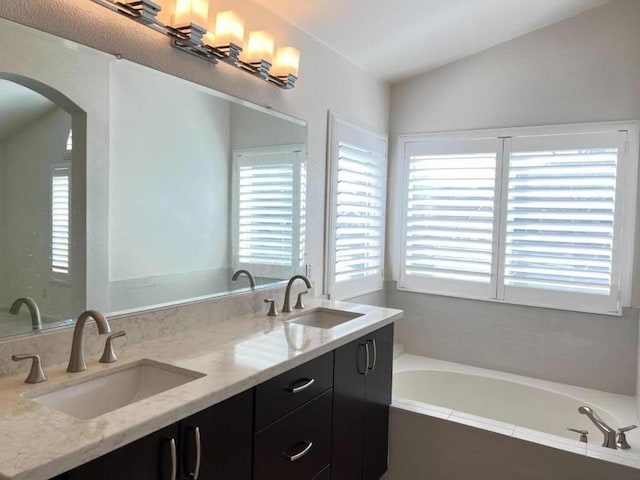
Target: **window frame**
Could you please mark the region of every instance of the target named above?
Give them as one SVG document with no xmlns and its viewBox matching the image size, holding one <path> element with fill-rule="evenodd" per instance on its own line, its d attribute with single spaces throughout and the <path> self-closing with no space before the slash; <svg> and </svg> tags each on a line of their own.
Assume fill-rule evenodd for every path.
<svg viewBox="0 0 640 480">
<path fill-rule="evenodd" d="M 510 304 L 550 308 L 620 316 L 623 308 L 631 305 L 633 266 L 634 261 L 621 261 L 625 258 L 633 259 L 636 218 L 636 196 L 638 188 L 638 165 L 640 145 L 640 121 L 615 121 L 578 124 L 569 124 L 441 132 L 399 135 L 397 146 L 397 166 L 396 185 L 399 192 L 394 210 L 401 222 L 393 237 L 395 248 L 393 253 L 394 275 L 398 290 Z M 495 138 L 504 140 L 503 146 L 497 153 L 494 225 L 498 230 L 494 236 L 493 257 L 500 256 L 493 262 L 492 283 L 498 282 L 497 289 L 503 288 L 503 281 L 504 249 L 502 242 L 506 235 L 506 207 L 508 191 L 508 142 L 514 137 L 573 134 L 580 134 L 627 131 L 626 141 L 619 152 L 616 179 L 616 219 L 614 241 L 618 245 L 613 250 L 611 286 L 612 290 L 616 287 L 618 292 L 616 303 L 605 310 L 601 306 L 570 299 L 566 301 L 567 296 L 561 291 L 548 290 L 544 296 L 547 301 L 542 301 L 534 295 L 513 296 L 509 299 L 488 297 L 460 292 L 417 288 L 406 285 L 404 277 L 405 266 L 404 261 L 407 219 L 408 157 L 405 152 L 408 145 L 428 139 L 446 141 L 477 138 Z"/>
<path fill-rule="evenodd" d="M 326 295 L 333 300 L 344 300 L 384 290 L 384 277 L 386 257 L 386 225 L 388 178 L 388 136 L 368 126 L 329 110 L 328 117 L 326 200 L 325 235 L 325 267 L 324 290 Z M 338 157 L 339 145 L 342 138 L 339 131 L 340 128 L 352 129 L 359 133 L 370 136 L 372 140 L 383 143 L 384 160 L 382 192 L 382 203 L 381 214 L 382 222 L 380 233 L 381 270 L 379 275 L 372 275 L 362 278 L 341 282 L 340 293 L 336 292 L 336 237 L 337 211 L 337 197 Z"/>
</svg>

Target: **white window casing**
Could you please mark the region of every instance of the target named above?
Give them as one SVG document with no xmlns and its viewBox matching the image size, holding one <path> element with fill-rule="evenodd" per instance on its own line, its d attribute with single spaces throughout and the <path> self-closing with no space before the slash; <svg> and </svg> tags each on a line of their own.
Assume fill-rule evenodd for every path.
<svg viewBox="0 0 640 480">
<path fill-rule="evenodd" d="M 398 289 L 535 306 L 618 315 L 630 302 L 637 170 L 638 123 L 614 123 L 523 128 L 400 137 L 402 172 L 402 227 L 399 233 L 399 266 Z M 490 204 L 490 158 L 496 158 L 493 211 Z M 456 166 L 468 161 L 463 175 L 456 176 Z M 491 221 L 494 228 L 491 240 L 486 227 Z M 468 179 L 475 179 L 470 188 L 462 188 Z M 487 282 L 487 269 L 492 272 Z"/>
<path fill-rule="evenodd" d="M 387 171 L 387 137 L 368 128 L 331 113 L 329 119 L 330 136 L 328 153 L 326 267 L 326 291 L 331 299 L 342 300 L 378 291 L 383 288 L 384 274 L 384 249 Z"/>
</svg>

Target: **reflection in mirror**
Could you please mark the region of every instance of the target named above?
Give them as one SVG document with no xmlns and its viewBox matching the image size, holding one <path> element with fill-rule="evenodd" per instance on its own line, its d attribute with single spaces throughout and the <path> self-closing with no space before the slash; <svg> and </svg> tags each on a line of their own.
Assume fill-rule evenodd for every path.
<svg viewBox="0 0 640 480">
<path fill-rule="evenodd" d="M 237 270 L 248 270 L 258 286 L 286 279 L 299 272 L 304 261 L 304 193 L 306 149 L 306 126 L 302 123 L 280 115 L 251 107 L 205 88 L 125 61 L 112 65 L 110 113 L 111 135 L 109 205 L 109 280 L 110 304 L 104 311 L 120 312 L 194 299 L 251 287 L 248 275 L 233 276 Z"/>
<path fill-rule="evenodd" d="M 301 273 L 304 262 L 306 123 L 191 83 L 0 19 L 2 31 L 22 40 L 20 47 L 0 56 L 0 337 L 71 323 L 83 310 L 96 309 L 107 315 L 144 310 L 243 291 L 251 289 L 250 277 L 244 273 L 233 279 L 235 271 L 247 270 L 258 289 Z M 25 55 L 41 59 L 36 62 L 4 62 Z"/>
<path fill-rule="evenodd" d="M 84 283 L 84 276 L 80 271 L 76 272 L 72 256 L 74 244 L 73 216 L 82 213 L 82 207 L 76 213 L 72 199 L 72 176 L 74 160 L 72 117 L 65 109 L 41 94 L 13 81 L 0 78 L 0 335 L 11 335 L 67 323 L 84 304 L 80 282 Z"/>
</svg>

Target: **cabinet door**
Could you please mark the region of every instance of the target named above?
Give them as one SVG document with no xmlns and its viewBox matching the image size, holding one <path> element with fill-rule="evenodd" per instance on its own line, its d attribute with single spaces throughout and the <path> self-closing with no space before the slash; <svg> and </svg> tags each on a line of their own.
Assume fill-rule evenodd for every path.
<svg viewBox="0 0 640 480">
<path fill-rule="evenodd" d="M 178 468 L 177 461 L 178 424 L 174 424 L 134 442 L 71 471 L 68 475 L 68 480 L 173 480 L 173 471 Z"/>
<path fill-rule="evenodd" d="M 364 432 L 365 398 L 365 373 L 367 368 L 366 351 L 366 339 L 364 338 L 350 343 L 335 350 L 334 357 L 334 390 L 331 477 L 332 480 L 358 480 L 362 478 L 363 436 Z"/>
<path fill-rule="evenodd" d="M 387 470 L 389 407 L 392 395 L 393 339 L 393 324 L 392 324 L 374 332 L 366 337 L 370 352 L 370 362 L 366 381 L 365 398 L 366 404 L 364 426 L 363 472 L 362 480 L 378 480 Z"/>
<path fill-rule="evenodd" d="M 253 416 L 253 390 L 249 390 L 194 415 L 180 422 L 181 452 L 180 478 L 184 480 L 193 479 L 196 472 L 198 456 L 198 442 L 200 451 L 199 480 L 251 480 L 252 470 Z"/>
</svg>

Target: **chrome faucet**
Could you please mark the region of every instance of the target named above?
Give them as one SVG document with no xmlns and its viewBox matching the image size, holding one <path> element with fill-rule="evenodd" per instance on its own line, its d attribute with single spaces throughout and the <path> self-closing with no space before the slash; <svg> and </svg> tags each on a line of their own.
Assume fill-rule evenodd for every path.
<svg viewBox="0 0 640 480">
<path fill-rule="evenodd" d="M 41 316 L 37 303 L 30 297 L 22 297 L 15 300 L 10 307 L 9 312 L 12 314 L 16 315 L 19 313 L 20 309 L 23 304 L 27 306 L 29 310 L 31 316 L 32 326 L 33 330 L 38 330 L 42 329 L 42 325 Z"/>
<path fill-rule="evenodd" d="M 86 370 L 86 366 L 83 348 L 83 332 L 86 321 L 91 317 L 96 323 L 99 334 L 111 333 L 111 329 L 107 320 L 100 312 L 93 310 L 89 310 L 82 313 L 77 319 L 73 336 L 71 353 L 69 363 L 67 369 L 68 372 L 80 372 Z"/>
<path fill-rule="evenodd" d="M 290 304 L 290 298 L 291 288 L 294 282 L 298 279 L 300 279 L 304 281 L 308 289 L 312 289 L 312 285 L 310 281 L 306 276 L 302 275 L 294 275 L 289 281 L 286 288 L 285 292 L 284 303 L 282 308 L 282 312 L 290 313 L 292 310 Z"/>
<path fill-rule="evenodd" d="M 232 277 L 232 281 L 237 281 L 240 276 L 240 275 L 244 274 L 248 279 L 252 290 L 255 289 L 255 278 L 248 270 L 242 269 L 235 272 Z"/>
<path fill-rule="evenodd" d="M 586 406 L 582 406 L 578 408 L 579 413 L 586 415 L 603 434 L 604 436 L 603 447 L 614 449 L 617 449 L 616 440 L 616 431 L 605 423 L 590 407 Z"/>
</svg>

